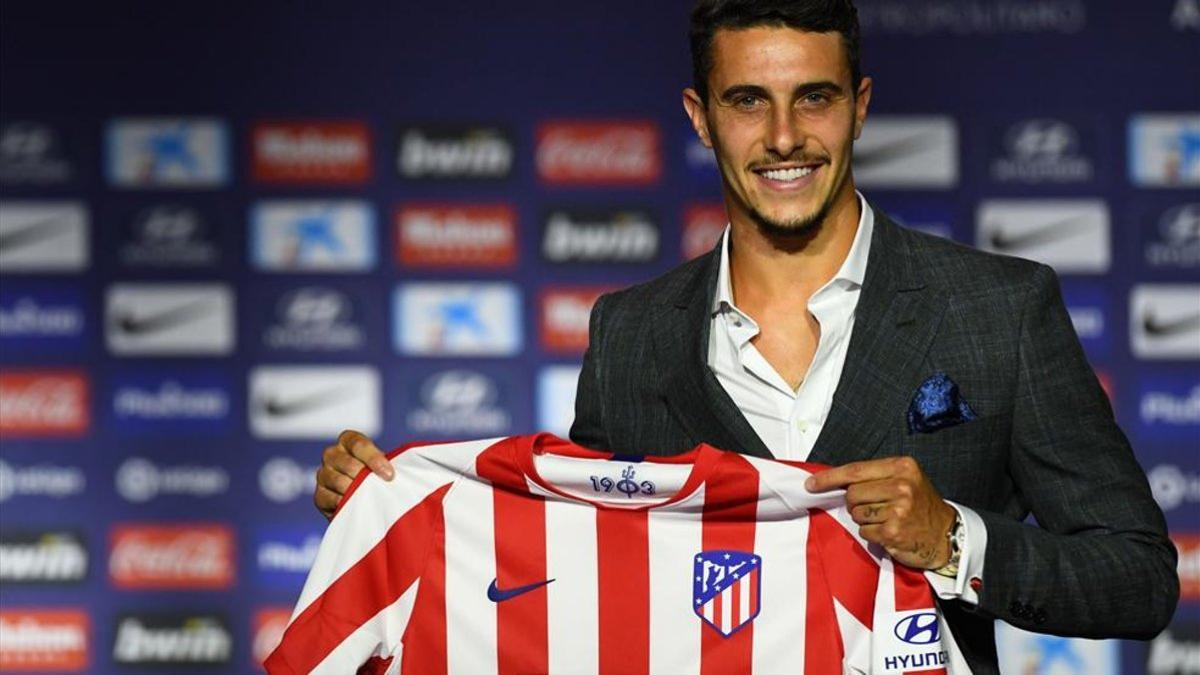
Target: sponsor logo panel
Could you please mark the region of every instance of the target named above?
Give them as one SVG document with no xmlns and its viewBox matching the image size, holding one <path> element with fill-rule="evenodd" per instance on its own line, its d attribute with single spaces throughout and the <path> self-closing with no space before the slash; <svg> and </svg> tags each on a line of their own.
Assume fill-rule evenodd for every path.
<svg viewBox="0 0 1200 675">
<path fill-rule="evenodd" d="M 86 435 L 91 425 L 90 400 L 90 382 L 88 376 L 81 370 L 10 370 L 0 373 L 0 438 L 7 439 L 29 438 L 74 438 Z"/>
<path fill-rule="evenodd" d="M 888 204 L 884 207 L 887 214 L 892 220 L 903 227 L 948 239 L 954 239 L 954 226 L 958 219 L 953 209 L 947 204 L 935 202 L 905 202 L 898 204 Z"/>
<path fill-rule="evenodd" d="M 200 118 L 115 119 L 108 126 L 106 138 L 107 153 L 106 174 L 110 185 L 123 188 L 177 188 L 196 189 L 221 187 L 230 181 L 230 165 L 227 128 L 220 120 Z"/>
<path fill-rule="evenodd" d="M 367 333 L 360 321 L 360 306 L 351 295 L 336 288 L 320 285 L 311 285 L 285 291 L 274 299 L 271 305 L 273 312 L 271 320 L 262 331 L 263 346 L 273 350 L 303 352 L 341 352 L 359 350 L 366 344 Z"/>
<path fill-rule="evenodd" d="M 316 483 L 315 475 L 320 467 L 316 464 L 303 464 L 289 457 L 276 456 L 268 459 L 261 466 L 258 473 L 258 483 L 260 491 L 265 498 L 271 502 L 279 504 L 287 504 L 301 498 L 310 498 L 315 489 Z"/>
<path fill-rule="evenodd" d="M 1096 172 L 1092 151 L 1096 142 L 1089 127 L 1069 123 L 1060 119 L 1046 118 L 1035 118 L 1018 121 L 999 131 L 993 138 L 995 145 L 988 169 L 991 180 L 1000 183 L 1044 184 L 1075 184 L 1093 182 Z"/>
<path fill-rule="evenodd" d="M 1088 4 L 1082 0 L 1041 0 L 1022 2 L 985 3 L 981 2 L 965 3 L 955 0 L 884 0 L 880 2 L 865 3 L 859 12 L 862 30 L 869 35 L 917 36 L 921 37 L 987 35 L 1076 34 L 1088 27 Z"/>
<path fill-rule="evenodd" d="M 1161 633 L 1150 643 L 1145 668 L 1146 675 L 1191 675 L 1200 671 L 1200 624 L 1193 622 L 1177 622 L 1173 623 Z"/>
<path fill-rule="evenodd" d="M 1178 573 L 1180 581 L 1180 600 L 1187 602 L 1200 602 L 1200 533 L 1186 533 L 1174 532 L 1170 536 L 1178 551 Z"/>
<path fill-rule="evenodd" d="M 1120 642 L 1113 640 L 1088 640 L 1030 633 L 998 621 L 995 630 L 999 665 L 1002 673 L 1036 673 L 1050 675 L 1120 675 Z"/>
<path fill-rule="evenodd" d="M 1174 5 L 1170 18 L 1170 25 L 1174 30 L 1179 32 L 1188 31 L 1200 31 L 1200 0 L 1175 0 Z"/>
<path fill-rule="evenodd" d="M 375 212 L 367 202 L 358 200 L 318 201 L 266 201 L 255 204 L 251 214 L 251 262 L 257 269 L 267 271 L 340 272 L 367 272 L 375 266 L 377 257 Z"/>
<path fill-rule="evenodd" d="M 255 181 L 278 184 L 360 184 L 370 180 L 372 165 L 370 133 L 365 123 L 356 121 L 314 121 L 310 122 L 260 122 L 253 127 L 251 140 L 252 148 L 251 173 Z"/>
<path fill-rule="evenodd" d="M 123 434 L 219 434 L 230 430 L 233 424 L 231 399 L 233 388 L 233 380 L 223 373 L 211 370 L 191 371 L 174 369 L 170 375 L 163 375 L 160 371 L 118 372 L 110 378 L 112 388 L 111 399 L 112 427 Z"/>
<path fill-rule="evenodd" d="M 291 607 L 272 606 L 259 608 L 253 615 L 253 630 L 251 644 L 251 654 L 256 666 L 260 666 L 280 644 L 291 615 Z"/>
<path fill-rule="evenodd" d="M 414 267 L 510 267 L 516 264 L 518 255 L 517 229 L 518 217 L 515 209 L 509 204 L 407 204 L 397 209 L 395 216 L 398 247 L 396 258 L 400 265 Z"/>
<path fill-rule="evenodd" d="M 709 252 L 718 244 L 728 224 L 728 216 L 723 203 L 697 203 L 687 206 L 684 213 L 681 248 L 683 259 L 690 260 Z"/>
<path fill-rule="evenodd" d="M 703 144 L 692 127 L 688 124 L 681 132 L 681 145 L 683 149 L 683 160 L 690 174 L 699 183 L 714 186 L 719 184 L 720 172 L 714 151 Z"/>
<path fill-rule="evenodd" d="M 58 465 L 44 463 L 33 465 L 13 465 L 0 459 L 0 504 L 16 498 L 41 497 L 51 499 L 65 499 L 82 494 L 86 488 L 86 474 L 80 466 Z"/>
<path fill-rule="evenodd" d="M 110 286 L 106 294 L 105 334 L 109 352 L 119 356 L 216 356 L 229 354 L 234 350 L 236 335 L 235 331 L 234 293 L 226 284 L 120 283 Z"/>
<path fill-rule="evenodd" d="M 951 188 L 958 184 L 959 176 L 958 130 L 952 118 L 935 116 L 925 117 L 880 116 L 872 118 L 865 126 L 861 138 L 855 142 L 853 154 L 854 175 L 858 186 L 865 188 Z"/>
<path fill-rule="evenodd" d="M 260 529 L 255 536 L 255 557 L 258 582 L 265 587 L 298 591 L 303 585 L 307 575 L 315 561 L 322 537 L 323 529 L 316 527 L 272 527 L 268 529 Z"/>
<path fill-rule="evenodd" d="M 182 612 L 169 614 L 124 614 L 118 618 L 114 631 L 113 659 L 117 664 L 135 666 L 153 666 L 161 668 L 226 665 L 232 662 L 233 638 L 227 618 L 218 615 L 196 612 Z"/>
<path fill-rule="evenodd" d="M 1200 114 L 1194 113 L 1180 114 L 1162 114 L 1148 113 L 1133 116 L 1130 120 L 1128 129 L 1129 149 L 1129 179 L 1134 186 L 1149 188 L 1191 187 L 1200 186 Z"/>
<path fill-rule="evenodd" d="M 400 176 L 407 179 L 452 180 L 496 180 L 508 178 L 512 171 L 515 153 L 513 137 L 506 131 L 493 126 L 435 127 L 406 126 L 400 129 L 396 165 Z"/>
<path fill-rule="evenodd" d="M 90 265 L 90 225 L 87 208 L 81 203 L 68 201 L 46 202 L 2 201 L 0 205 L 0 273 L 71 273 L 85 270 Z"/>
<path fill-rule="evenodd" d="M 537 387 L 537 412 L 538 428 L 557 435 L 566 439 L 574 419 L 576 390 L 581 368 L 576 365 L 555 365 L 542 368 L 539 373 Z"/>
<path fill-rule="evenodd" d="M 88 576 L 89 553 L 85 541 L 78 532 L 52 530 L 50 531 L 26 532 L 10 531 L 0 532 L 0 583 L 18 585 L 47 585 L 78 584 Z"/>
<path fill-rule="evenodd" d="M 1144 259 L 1148 268 L 1168 270 L 1195 270 L 1200 267 L 1200 202 L 1179 204 L 1153 216 L 1139 228 L 1145 239 L 1143 246 Z"/>
<path fill-rule="evenodd" d="M 186 204 L 166 202 L 148 206 L 134 212 L 128 222 L 128 234 L 118 251 L 118 257 L 123 265 L 130 267 L 177 268 L 196 268 L 213 266 L 219 262 L 220 250 L 214 239 L 215 225 L 210 214 L 198 207 Z"/>
<path fill-rule="evenodd" d="M 1111 350 L 1112 332 L 1109 311 L 1112 295 L 1105 287 L 1069 280 L 1061 285 L 1065 302 L 1075 331 L 1088 355 L 1093 358 L 1107 356 Z"/>
<path fill-rule="evenodd" d="M 395 350 L 401 354 L 415 356 L 455 355 L 464 356 L 509 356 L 519 353 L 523 347 L 522 305 L 520 292 L 516 286 L 507 282 L 451 283 L 432 282 L 401 284 L 394 292 L 393 335 Z"/>
<path fill-rule="evenodd" d="M 7 281 L 0 289 L 0 352 L 9 355 L 28 353 L 52 353 L 58 355 L 86 352 L 87 304 L 83 293 L 79 288 L 58 286 L 25 286 Z"/>
<path fill-rule="evenodd" d="M 981 249 L 1031 259 L 1052 266 L 1060 273 L 1085 273 L 1094 274 L 1107 272 L 1111 265 L 1111 227 L 1108 206 L 1103 200 L 1009 200 L 999 199 L 982 201 L 977 212 L 976 244 Z"/>
<path fill-rule="evenodd" d="M 657 182 L 662 172 L 662 156 L 660 132 L 656 124 L 650 121 L 592 122 L 580 121 L 552 121 L 541 124 L 537 130 L 536 164 L 539 177 L 543 182 L 553 185 L 603 185 L 607 184 L 646 185 Z"/>
<path fill-rule="evenodd" d="M 419 379 L 418 385 L 405 393 L 408 401 L 405 423 L 411 435 L 422 438 L 477 438 L 511 435 L 514 424 L 512 411 L 504 404 L 516 400 L 523 392 L 513 391 L 513 379 L 475 369 L 460 368 L 433 372 Z"/>
<path fill-rule="evenodd" d="M 30 121 L 13 121 L 0 126 L 0 183 L 19 185 L 44 185 L 65 183 L 73 178 L 73 169 L 62 137 L 57 129 L 47 124 Z"/>
<path fill-rule="evenodd" d="M 1151 468 L 1146 473 L 1154 498 L 1164 512 L 1170 512 L 1182 508 L 1195 508 L 1195 504 L 1200 504 L 1200 475 L 1194 467 L 1186 467 L 1173 464 L 1160 464 Z"/>
<path fill-rule="evenodd" d="M 118 524 L 113 527 L 110 537 L 109 575 L 114 586 L 122 590 L 141 589 L 178 590 L 201 589 L 227 589 L 233 585 L 236 575 L 236 545 L 234 531 L 225 524 Z"/>
<path fill-rule="evenodd" d="M 119 464 L 114 477 L 116 491 L 125 501 L 133 503 L 145 503 L 159 497 L 182 496 L 197 498 L 208 498 L 223 495 L 229 491 L 230 479 L 229 473 L 221 466 L 193 464 L 165 465 L 143 457 L 132 457 Z"/>
<path fill-rule="evenodd" d="M 660 249 L 660 233 L 653 217 L 648 211 L 637 209 L 605 210 L 590 209 L 553 209 L 545 217 L 541 247 L 544 259 L 552 263 L 648 263 L 658 258 Z"/>
<path fill-rule="evenodd" d="M 263 366 L 251 371 L 249 379 L 249 410 L 251 431 L 255 437 L 265 439 L 327 439 L 335 437 L 342 429 L 355 428 L 370 437 L 380 432 L 382 422 L 381 385 L 379 373 L 375 369 L 365 366 Z"/>
<path fill-rule="evenodd" d="M 1200 285 L 1166 284 L 1135 285 L 1130 296 L 1130 317 L 1131 347 L 1135 356 L 1142 359 L 1167 359 L 1190 360 L 1200 359 Z"/>
<path fill-rule="evenodd" d="M 581 354 L 587 348 L 589 340 L 589 321 L 592 307 L 600 295 L 614 289 L 607 287 L 585 287 L 583 288 L 547 288 L 542 292 L 540 300 L 540 316 L 541 342 L 544 349 L 555 352 L 577 353 Z"/>
<path fill-rule="evenodd" d="M 91 663 L 91 627 L 88 613 L 82 609 L 6 608 L 0 611 L 0 670 L 7 672 L 83 672 Z"/>
<path fill-rule="evenodd" d="M 1139 396 L 1138 410 L 1139 434 L 1144 440 L 1155 442 L 1171 441 L 1184 444 L 1190 444 L 1193 450 L 1200 450 L 1200 380 L 1185 371 L 1142 376 L 1138 390 Z"/>
</svg>

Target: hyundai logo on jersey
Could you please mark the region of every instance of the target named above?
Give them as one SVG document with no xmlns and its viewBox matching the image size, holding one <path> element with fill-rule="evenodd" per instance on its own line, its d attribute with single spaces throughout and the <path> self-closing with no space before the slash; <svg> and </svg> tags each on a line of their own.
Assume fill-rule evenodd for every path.
<svg viewBox="0 0 1200 675">
<path fill-rule="evenodd" d="M 726 639 L 751 622 L 759 615 L 762 559 L 751 553 L 732 550 L 717 550 L 698 553 L 694 559 L 693 597 L 694 613 Z"/>
</svg>

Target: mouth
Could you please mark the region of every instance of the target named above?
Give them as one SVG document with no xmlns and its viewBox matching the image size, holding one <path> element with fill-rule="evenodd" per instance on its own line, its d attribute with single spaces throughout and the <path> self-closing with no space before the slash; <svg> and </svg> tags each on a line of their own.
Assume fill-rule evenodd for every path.
<svg viewBox="0 0 1200 675">
<path fill-rule="evenodd" d="M 789 191 L 803 189 L 813 182 L 815 175 L 824 165 L 820 163 L 810 163 L 801 165 L 774 165 L 755 168 L 751 170 L 758 178 L 760 183 L 772 190 Z"/>
</svg>

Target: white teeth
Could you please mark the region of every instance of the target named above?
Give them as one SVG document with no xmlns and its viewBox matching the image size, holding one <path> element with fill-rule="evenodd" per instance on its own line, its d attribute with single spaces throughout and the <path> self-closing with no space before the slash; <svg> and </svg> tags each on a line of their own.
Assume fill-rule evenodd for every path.
<svg viewBox="0 0 1200 675">
<path fill-rule="evenodd" d="M 762 171 L 762 175 L 772 180 L 781 181 L 790 181 L 797 180 L 812 173 L 815 169 L 814 167 L 803 167 L 801 168 L 794 168 Z"/>
</svg>

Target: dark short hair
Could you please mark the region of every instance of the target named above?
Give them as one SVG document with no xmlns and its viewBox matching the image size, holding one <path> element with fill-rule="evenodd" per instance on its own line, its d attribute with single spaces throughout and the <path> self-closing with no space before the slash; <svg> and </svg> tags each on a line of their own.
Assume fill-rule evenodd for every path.
<svg viewBox="0 0 1200 675">
<path fill-rule="evenodd" d="M 742 29 L 761 26 L 788 27 L 807 32 L 840 32 L 850 68 L 854 93 L 858 88 L 862 78 L 860 66 L 860 34 L 857 13 L 853 0 L 698 0 L 691 14 L 690 38 L 694 86 L 703 101 L 708 102 L 708 77 L 713 67 L 712 44 L 715 33 L 720 29 Z"/>
</svg>

